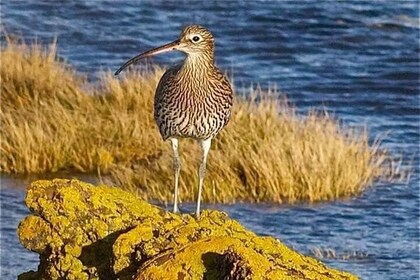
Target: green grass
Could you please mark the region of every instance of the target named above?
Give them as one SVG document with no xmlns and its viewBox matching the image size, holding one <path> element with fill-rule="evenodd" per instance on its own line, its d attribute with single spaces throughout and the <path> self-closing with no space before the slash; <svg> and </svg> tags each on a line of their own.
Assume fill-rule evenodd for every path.
<svg viewBox="0 0 420 280">
<path fill-rule="evenodd" d="M 152 67 L 146 72 L 130 72 L 119 78 L 113 77 L 111 73 L 103 73 L 99 84 L 91 84 L 70 66 L 57 60 L 55 43 L 46 48 L 36 44 L 29 46 L 9 39 L 1 51 L 1 153 L 0 172 L 5 173 L 43 173 L 67 170 L 101 175 L 114 184 L 134 191 L 144 198 L 167 202 L 172 200 L 173 187 L 172 158 L 170 144 L 162 141 L 153 119 L 153 101 L 155 88 L 164 70 L 158 67 Z M 295 115 L 294 109 L 279 99 L 276 93 L 250 88 L 246 99 L 237 90 L 232 119 L 229 124 L 214 141 L 209 155 L 208 168 L 203 197 L 207 202 L 288 202 L 329 200 L 357 195 L 377 180 L 392 173 L 390 156 L 384 151 L 379 151 L 379 143 L 369 145 L 367 131 L 355 131 L 343 128 L 332 118 L 327 115 L 313 112 L 304 117 Z M 197 173 L 199 154 L 198 146 L 191 140 L 181 140 L 181 165 L 180 198 L 184 201 L 194 201 L 197 193 Z"/>
</svg>

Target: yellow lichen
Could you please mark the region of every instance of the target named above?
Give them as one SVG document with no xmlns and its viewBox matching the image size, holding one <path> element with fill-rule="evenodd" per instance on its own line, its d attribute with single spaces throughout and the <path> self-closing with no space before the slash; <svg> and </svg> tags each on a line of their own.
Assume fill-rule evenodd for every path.
<svg viewBox="0 0 420 280">
<path fill-rule="evenodd" d="M 190 215 L 178 215 L 164 211 L 118 188 L 103 186 L 95 186 L 75 180 L 57 180 L 33 182 L 28 189 L 25 202 L 33 214 L 23 219 L 18 228 L 19 239 L 25 247 L 40 254 L 40 264 L 38 272 L 23 273 L 19 279 L 186 279 L 356 279 L 355 276 L 329 268 L 315 259 L 300 255 L 274 238 L 258 236 L 230 218 L 224 213 L 217 211 L 203 211 L 199 221 Z"/>
<path fill-rule="evenodd" d="M 115 259 L 113 266 L 114 272 L 118 274 L 125 269 L 129 268 L 132 263 L 132 255 L 135 249 L 135 245 L 139 243 L 153 238 L 153 229 L 151 223 L 146 223 L 138 226 L 126 233 L 120 235 L 116 240 L 113 246 L 113 252 Z"/>
<path fill-rule="evenodd" d="M 51 230 L 48 224 L 41 218 L 37 216 L 28 216 L 21 222 L 18 233 L 19 238 L 26 248 L 33 251 L 41 254 L 45 251 L 47 243 L 47 239 L 51 234 Z"/>
</svg>

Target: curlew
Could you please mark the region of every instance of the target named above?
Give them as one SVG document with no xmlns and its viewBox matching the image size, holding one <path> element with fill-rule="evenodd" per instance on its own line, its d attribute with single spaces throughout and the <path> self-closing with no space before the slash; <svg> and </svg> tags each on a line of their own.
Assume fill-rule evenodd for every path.
<svg viewBox="0 0 420 280">
<path fill-rule="evenodd" d="M 181 165 L 178 149 L 179 138 L 195 138 L 201 146 L 202 155 L 198 173 L 199 179 L 196 213 L 197 219 L 200 214 L 200 207 L 204 176 L 206 172 L 206 163 L 212 140 L 230 120 L 233 95 L 230 83 L 214 63 L 214 37 L 208 29 L 197 25 L 190 25 L 183 29 L 178 39 L 172 42 L 142 53 L 132 58 L 122 65 L 114 74 L 117 75 L 128 66 L 143 58 L 170 51 L 177 50 L 186 54 L 183 62 L 167 70 L 160 80 L 155 93 L 154 104 L 154 117 L 163 140 L 170 139 L 173 151 L 174 193 L 174 200 L 173 211 L 178 213 L 178 188 Z"/>
</svg>

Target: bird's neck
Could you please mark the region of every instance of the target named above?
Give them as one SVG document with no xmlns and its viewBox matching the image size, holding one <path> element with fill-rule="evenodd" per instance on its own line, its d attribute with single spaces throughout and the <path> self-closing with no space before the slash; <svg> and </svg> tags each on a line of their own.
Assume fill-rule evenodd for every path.
<svg viewBox="0 0 420 280">
<path fill-rule="evenodd" d="M 202 77 L 204 78 L 208 76 L 208 73 L 214 69 L 214 59 L 212 54 L 201 53 L 199 54 L 187 54 L 186 58 L 185 59 L 181 68 L 181 73 L 182 75 L 193 76 L 197 78 L 201 78 Z"/>
</svg>

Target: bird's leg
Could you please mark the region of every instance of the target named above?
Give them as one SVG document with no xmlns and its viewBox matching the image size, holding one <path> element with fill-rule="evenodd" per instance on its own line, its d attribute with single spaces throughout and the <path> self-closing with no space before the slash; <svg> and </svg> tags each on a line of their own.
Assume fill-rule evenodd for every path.
<svg viewBox="0 0 420 280">
<path fill-rule="evenodd" d="M 174 180 L 174 201 L 173 210 L 174 214 L 179 212 L 178 203 L 178 188 L 180 169 L 181 167 L 179 154 L 178 151 L 178 139 L 176 138 L 171 138 L 172 147 L 173 151 L 173 160 Z"/>
<path fill-rule="evenodd" d="M 203 182 L 206 171 L 206 166 L 207 156 L 210 149 L 211 143 L 211 138 L 204 140 L 200 140 L 200 143 L 202 151 L 202 158 L 199 169 L 199 186 L 197 202 L 197 206 L 196 215 L 198 219 L 200 215 L 200 207 L 202 191 Z"/>
</svg>

